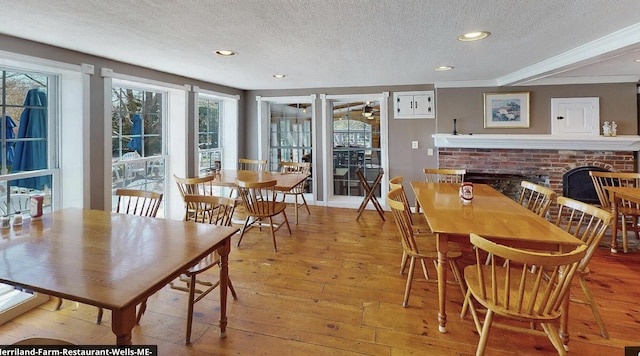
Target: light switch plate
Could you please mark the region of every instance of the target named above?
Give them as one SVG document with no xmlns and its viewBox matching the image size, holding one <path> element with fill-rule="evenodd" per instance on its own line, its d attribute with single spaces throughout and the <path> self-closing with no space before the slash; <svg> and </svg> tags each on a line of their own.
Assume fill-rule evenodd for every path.
<svg viewBox="0 0 640 356">
<path fill-rule="evenodd" d="M 412 149 L 416 149 L 420 148 L 418 146 L 418 141 L 412 141 Z"/>
<path fill-rule="evenodd" d="M 433 156 L 434 153 L 433 148 L 428 148 L 427 151 L 427 155 L 429 156 Z"/>
</svg>

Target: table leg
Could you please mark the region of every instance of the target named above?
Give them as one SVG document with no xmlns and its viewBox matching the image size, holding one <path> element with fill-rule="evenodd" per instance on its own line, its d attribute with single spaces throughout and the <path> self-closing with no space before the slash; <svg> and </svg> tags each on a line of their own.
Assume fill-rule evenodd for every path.
<svg viewBox="0 0 640 356">
<path fill-rule="evenodd" d="M 446 333 L 446 324 L 447 320 L 446 311 L 446 291 L 447 269 L 448 236 L 445 234 L 436 234 L 437 241 L 438 257 L 437 269 L 438 281 L 438 307 L 439 305 L 438 320 L 439 324 L 438 329 L 441 333 Z"/>
<path fill-rule="evenodd" d="M 112 330 L 116 337 L 116 341 L 117 345 L 132 345 L 131 335 L 131 331 L 136 324 L 136 306 L 135 304 L 123 310 L 112 310 Z"/>
<path fill-rule="evenodd" d="M 568 318 L 569 314 L 570 294 L 570 290 L 568 290 L 563 301 L 561 309 L 559 336 L 563 344 L 565 351 L 570 350 L 568 345 L 569 341 Z"/>
<path fill-rule="evenodd" d="M 227 309 L 227 292 L 229 283 L 228 270 L 228 257 L 230 250 L 230 237 L 225 239 L 225 245 L 217 250 L 220 256 L 220 284 L 219 288 L 220 292 L 220 332 L 219 336 L 222 338 L 226 337 L 227 315 L 226 313 Z"/>
<path fill-rule="evenodd" d="M 561 306 L 560 327 L 558 331 L 558 336 L 559 336 L 565 350 L 565 351 L 569 350 L 568 342 L 569 344 L 569 314 L 570 296 L 571 292 L 570 290 L 571 286 L 569 285 Z M 566 253 L 570 250 L 565 246 L 559 246 L 559 253 Z M 565 273 L 564 268 L 560 272 L 560 277 Z"/>
<path fill-rule="evenodd" d="M 610 190 L 609 193 L 609 198 L 613 217 L 611 234 L 612 236 L 610 249 L 612 253 L 617 253 L 617 242 L 618 220 L 619 220 L 618 213 L 618 202 L 614 191 Z"/>
</svg>

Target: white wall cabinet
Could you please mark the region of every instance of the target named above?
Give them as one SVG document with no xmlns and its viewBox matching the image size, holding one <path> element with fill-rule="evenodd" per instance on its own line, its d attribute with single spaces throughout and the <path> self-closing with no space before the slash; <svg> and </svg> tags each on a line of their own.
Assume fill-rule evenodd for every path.
<svg viewBox="0 0 640 356">
<path fill-rule="evenodd" d="M 394 92 L 394 117 L 397 119 L 410 119 L 435 118 L 435 104 L 434 91 L 421 91 L 417 92 Z"/>
<path fill-rule="evenodd" d="M 551 131 L 552 135 L 585 135 L 598 136 L 600 132 L 599 101 L 599 97 L 584 97 L 580 98 L 551 98 Z"/>
</svg>

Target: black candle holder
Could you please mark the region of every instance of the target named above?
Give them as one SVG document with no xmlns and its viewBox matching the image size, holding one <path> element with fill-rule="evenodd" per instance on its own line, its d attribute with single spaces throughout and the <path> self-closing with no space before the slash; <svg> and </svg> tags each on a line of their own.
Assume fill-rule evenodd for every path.
<svg viewBox="0 0 640 356">
<path fill-rule="evenodd" d="M 458 134 L 457 131 L 457 119 L 453 119 L 453 135 L 457 135 Z"/>
</svg>

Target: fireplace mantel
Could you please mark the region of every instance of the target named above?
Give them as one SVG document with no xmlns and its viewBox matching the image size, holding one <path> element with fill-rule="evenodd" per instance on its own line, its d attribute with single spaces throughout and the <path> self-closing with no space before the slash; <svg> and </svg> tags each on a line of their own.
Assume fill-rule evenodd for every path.
<svg viewBox="0 0 640 356">
<path fill-rule="evenodd" d="M 477 134 L 471 135 L 433 134 L 434 146 L 440 148 L 481 148 L 494 149 L 498 148 L 513 149 L 556 149 L 602 151 L 640 151 L 640 136 L 636 135 L 620 135 L 615 137 L 595 136 L 581 136 L 539 135 L 517 134 L 512 135 L 504 134 Z"/>
</svg>

